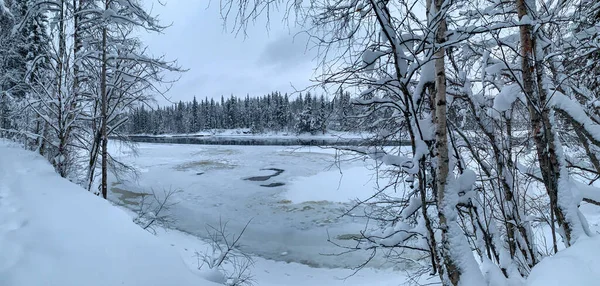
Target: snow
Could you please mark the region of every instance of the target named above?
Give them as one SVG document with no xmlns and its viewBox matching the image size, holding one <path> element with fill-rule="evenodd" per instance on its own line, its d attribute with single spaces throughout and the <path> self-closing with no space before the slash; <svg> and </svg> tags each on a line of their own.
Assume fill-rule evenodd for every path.
<svg viewBox="0 0 600 286">
<path fill-rule="evenodd" d="M 458 214 L 455 207 L 459 201 L 459 183 L 451 173 L 448 177 L 443 199 L 441 203 L 444 213 L 447 219 L 446 224 L 447 230 L 446 237 L 447 241 L 442 243 L 445 247 L 447 242 L 448 249 L 441 251 L 446 251 L 456 265 L 457 269 L 461 272 L 459 285 L 463 286 L 480 285 L 485 285 L 484 278 L 477 261 L 472 253 L 471 248 L 458 222 Z M 468 181 L 470 176 L 466 175 L 464 180 Z"/>
<path fill-rule="evenodd" d="M 526 286 L 556 286 L 569 285 L 588 286 L 597 285 L 600 280 L 600 237 L 594 237 L 592 238 L 582 238 L 572 246 L 561 251 L 552 257 L 546 258 L 534 267 L 526 282 Z"/>
<path fill-rule="evenodd" d="M 138 144 L 138 158 L 126 150 L 119 151 L 116 144 L 110 146 L 111 152 L 121 161 L 132 165 L 141 171 L 133 179 L 110 180 L 109 198 L 117 203 L 121 201 L 120 189 L 136 193 L 150 192 L 152 188 L 160 193 L 163 189 L 179 189 L 183 191 L 175 197 L 176 203 L 171 212 L 176 221 L 171 227 L 202 238 L 207 238 L 206 225 L 218 225 L 220 220 L 227 222 L 233 232 L 239 231 L 252 218 L 244 237 L 242 249 L 256 256 L 279 261 L 303 263 L 314 267 L 347 268 L 356 267 L 369 257 L 369 252 L 356 252 L 340 256 L 330 256 L 322 254 L 340 253 L 342 249 L 327 241 L 329 237 L 336 243 L 353 243 L 353 240 L 337 240 L 341 236 L 356 235 L 365 227 L 366 219 L 341 216 L 352 205 L 349 200 L 373 194 L 372 187 L 374 170 L 367 169 L 364 161 L 352 161 L 350 156 L 338 155 L 341 160 L 342 177 L 334 163 L 336 156 L 335 150 L 312 147 L 234 146 L 212 145 L 162 144 Z M 368 266 L 382 268 L 395 266 L 385 264 L 385 260 L 381 254 Z M 285 170 L 276 176 L 265 178 L 277 173 L 269 168 L 275 168 Z M 247 180 L 253 177 L 262 177 L 263 181 Z M 355 213 L 362 214 L 363 208 L 357 208 Z M 272 187 L 264 187 L 276 183 L 284 184 Z M 340 189 L 338 184 L 342 178 Z"/>
<path fill-rule="evenodd" d="M 511 108 L 511 105 L 520 97 L 522 97 L 521 91 L 521 87 L 517 84 L 513 84 L 505 86 L 501 89 L 500 93 L 495 96 L 494 100 L 493 107 L 496 111 L 501 112 L 505 111 Z"/>
<path fill-rule="evenodd" d="M 363 167 L 355 167 L 345 170 L 331 170 L 307 177 L 296 178 L 291 184 L 285 195 L 287 199 L 295 203 L 299 203 L 317 201 L 342 202 L 340 203 L 350 202 L 357 199 L 363 200 L 372 196 L 375 192 L 376 185 L 370 173 Z"/>
<path fill-rule="evenodd" d="M 7 286 L 62 285 L 195 285 L 215 285 L 194 274 L 184 263 L 179 255 L 166 244 L 134 224 L 128 215 L 108 202 L 59 177 L 47 161 L 33 152 L 26 151 L 0 140 L 0 285 Z"/>
<path fill-rule="evenodd" d="M 368 50 L 367 50 L 363 53 L 362 58 L 365 66 L 365 70 L 369 71 L 373 71 L 375 67 L 375 65 L 378 59 L 386 53 L 384 53 L 380 51 Z"/>
<path fill-rule="evenodd" d="M 509 69 L 506 63 L 500 61 L 492 65 L 488 66 L 484 69 L 485 73 L 493 75 L 500 75 L 503 70 L 507 70 Z M 485 56 L 489 56 L 489 53 L 488 55 Z"/>
<path fill-rule="evenodd" d="M 574 189 L 578 192 L 574 194 L 576 197 L 576 201 L 581 202 L 584 198 L 586 199 L 590 199 L 595 201 L 600 202 L 600 188 L 579 182 L 579 181 L 572 180 L 571 183 L 575 184 L 573 185 Z"/>
<path fill-rule="evenodd" d="M 473 170 L 469 169 L 465 169 L 463 173 L 458 176 L 456 180 L 456 185 L 459 196 L 459 201 L 462 203 L 467 203 L 477 195 L 473 192 L 473 188 L 475 185 L 477 179 L 477 175 Z"/>
<path fill-rule="evenodd" d="M 89 193 L 56 175 L 51 166 L 40 156 L 5 142 L 0 142 L 0 259 L 0 285 L 217 285 L 210 281 L 223 281 L 222 274 L 208 269 L 199 269 L 198 254 L 206 252 L 209 246 L 200 232 L 206 225 L 220 219 L 230 221 L 234 234 L 250 217 L 254 220 L 244 235 L 242 249 L 252 255 L 254 262 L 252 273 L 256 285 L 384 285 L 397 285 L 407 282 L 411 268 L 392 268 L 378 260 L 354 275 L 350 267 L 358 265 L 366 257 L 356 254 L 345 256 L 321 256 L 339 250 L 326 242 L 328 236 L 333 239 L 339 235 L 356 233 L 364 228 L 364 222 L 353 218 L 339 218 L 340 210 L 356 199 L 363 199 L 373 194 L 377 180 L 361 161 L 346 160 L 341 166 L 329 165 L 336 155 L 335 151 L 318 148 L 276 148 L 270 147 L 139 144 L 139 158 L 112 145 L 113 154 L 140 168 L 139 181 L 135 184 L 124 182 L 113 185 L 137 191 L 145 190 L 148 186 L 184 188 L 173 213 L 179 221 L 174 226 L 184 231 L 160 229 L 155 237 L 132 223 L 131 211 L 125 211 Z M 523 284 L 527 286 L 550 285 L 596 285 L 600 277 L 600 237 L 582 237 L 571 247 L 541 261 Z M 521 281 L 506 280 L 490 261 L 474 261 L 466 258 L 458 262 L 465 271 L 465 285 L 522 285 Z M 251 176 L 269 176 L 274 172 L 260 169 L 284 167 L 283 173 L 266 181 L 279 181 L 287 184 L 273 188 L 260 187 L 264 183 L 243 180 Z M 408 225 L 396 224 L 386 230 L 391 236 L 380 242 L 389 245 L 403 242 Z M 474 172 L 467 170 L 454 183 L 458 191 L 468 191 L 474 180 Z M 409 212 L 420 206 L 420 198 L 414 197 L 403 213 Z M 424 275 L 418 279 L 421 284 L 436 283 L 438 278 Z M 585 205 L 582 209 L 597 220 L 600 212 Z M 457 247 L 450 251 L 463 253 L 469 249 Z M 591 186 L 589 190 L 578 186 L 582 193 L 594 191 Z M 478 274 L 477 267 L 484 273 L 485 283 Z M 118 202 L 118 193 L 110 193 L 111 198 Z M 203 159 L 207 164 L 188 164 Z M 460 231 L 454 224 L 451 231 Z"/>
<path fill-rule="evenodd" d="M 552 95 L 550 102 L 554 107 L 559 109 L 563 111 L 583 127 L 585 132 L 591 136 L 593 140 L 600 141 L 600 125 L 599 125 L 592 121 L 583 108 L 577 101 L 568 97 L 560 92 L 555 90 Z"/>
<path fill-rule="evenodd" d="M 532 25 L 534 23 L 532 19 L 528 16 L 530 15 L 524 15 L 520 20 L 518 24 L 521 25 Z"/>
<path fill-rule="evenodd" d="M 331 286 L 350 286 L 354 285 L 359 286 L 367 285 L 390 286 L 396 286 L 406 282 L 407 278 L 403 271 L 397 271 L 389 269 L 376 269 L 366 268 L 354 274 L 355 271 L 351 269 L 338 269 L 318 268 L 296 263 L 290 263 L 265 259 L 258 257 L 254 257 L 254 266 L 252 269 L 253 280 L 255 281 L 255 285 L 266 286 L 326 285 Z M 191 268 L 198 268 L 198 263 L 195 252 L 205 250 L 207 246 L 206 242 L 198 238 L 179 231 L 170 230 L 159 232 L 158 236 L 166 241 L 170 242 L 173 246 L 181 255 Z M 430 282 L 426 274 L 421 280 L 422 283 Z"/>
<path fill-rule="evenodd" d="M 332 219 L 340 214 L 335 210 L 348 205 L 350 201 L 372 195 L 376 180 L 361 161 L 349 162 L 339 167 L 326 164 L 337 155 L 331 150 L 316 148 L 292 148 L 140 144 L 140 157 L 134 159 L 130 152 L 111 146 L 117 156 L 134 164 L 141 169 L 137 190 L 144 190 L 148 185 L 186 187 L 173 214 L 181 221 L 175 226 L 185 231 L 159 229 L 155 237 L 132 223 L 131 211 L 125 211 L 87 192 L 57 175 L 44 158 L 4 141 L 0 142 L 0 285 L 217 285 L 208 280 L 223 282 L 222 274 L 208 269 L 199 269 L 198 253 L 206 252 L 209 245 L 196 230 L 220 218 L 231 221 L 235 233 L 236 221 L 244 225 L 249 217 L 254 219 L 243 239 L 244 248 L 253 256 L 252 276 L 257 285 L 397 285 L 407 282 L 410 269 L 400 271 L 381 264 L 372 264 L 354 275 L 350 265 L 362 261 L 363 256 L 321 256 L 336 249 L 330 245 L 326 247 L 327 231 L 333 238 L 339 235 L 356 233 L 364 227 L 364 222 L 347 219 Z M 600 237 L 582 237 L 571 247 L 541 261 L 532 271 L 524 285 L 596 285 L 600 278 Z M 475 262 L 466 258 L 458 262 L 465 271 L 465 285 L 522 285 L 521 281 L 508 280 L 488 261 Z M 285 167 L 285 171 L 275 178 L 288 184 L 275 188 L 260 187 L 260 182 L 243 180 L 252 175 L 271 175 L 271 171 L 259 170 L 268 167 Z M 390 236 L 380 243 L 391 244 L 402 242 L 408 225 L 396 224 L 386 230 Z M 454 183 L 458 190 L 468 191 L 474 180 L 474 172 L 467 170 Z M 199 159 L 221 164 L 185 165 L 191 168 L 174 168 Z M 438 283 L 438 278 L 425 275 L 417 278 L 421 284 Z M 420 198 L 414 197 L 404 212 L 412 211 L 420 205 Z M 600 212 L 585 205 L 583 210 L 597 220 Z M 463 253 L 469 249 L 456 247 L 450 251 Z M 477 267 L 485 274 L 485 283 L 478 274 Z M 202 168 L 203 175 L 196 175 L 196 167 Z M 118 187 L 133 186 L 121 181 Z M 112 199 L 118 201 L 118 194 L 111 193 Z M 582 193 L 594 191 L 583 188 L 579 184 Z M 218 177 L 228 178 L 219 183 Z"/>
<path fill-rule="evenodd" d="M 0 286 L 61 285 L 191 285 L 199 286 L 220 285 L 209 281 L 223 282 L 222 274 L 213 270 L 199 269 L 198 254 L 207 251 L 209 244 L 200 238 L 180 231 L 158 228 L 156 237 L 132 223 L 132 212 L 114 205 L 59 177 L 43 157 L 6 142 L 0 142 Z M 406 272 L 387 268 L 381 269 L 366 268 L 356 273 L 353 269 L 331 268 L 316 268 L 310 265 L 280 261 L 253 256 L 254 263 L 251 271 L 255 285 L 273 286 L 328 285 L 370 285 L 393 286 L 408 282 Z M 411 278 L 424 283 L 435 282 L 437 278 L 426 275 Z M 280 252 L 281 257 L 293 256 L 300 248 Z M 270 244 L 274 238 L 262 233 L 261 244 Z M 357 168 L 350 168 L 344 171 L 353 178 L 359 175 Z M 163 150 L 172 155 L 182 155 L 173 151 L 178 148 Z M 190 146 L 180 146 L 183 151 L 189 151 Z M 122 149 L 119 155 L 127 156 L 127 152 Z M 322 151 L 317 156 L 329 155 Z M 153 171 L 149 168 L 142 173 Z"/>
<path fill-rule="evenodd" d="M 421 197 L 413 196 L 415 197 L 411 197 L 409 201 L 409 205 L 401 212 L 401 217 L 406 218 L 408 217 L 418 210 L 419 210 L 422 205 L 422 202 Z"/>
<path fill-rule="evenodd" d="M 420 85 L 421 83 L 434 82 L 435 80 L 435 61 L 433 60 L 429 60 L 423 64 L 422 70 L 420 76 Z"/>
</svg>

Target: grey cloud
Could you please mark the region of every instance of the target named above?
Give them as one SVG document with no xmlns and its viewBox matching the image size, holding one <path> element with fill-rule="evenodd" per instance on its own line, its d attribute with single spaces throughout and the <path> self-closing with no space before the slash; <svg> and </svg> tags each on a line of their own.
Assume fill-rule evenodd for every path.
<svg viewBox="0 0 600 286">
<path fill-rule="evenodd" d="M 155 11 L 166 24 L 173 23 L 163 34 L 142 34 L 143 39 L 149 47 L 151 53 L 160 55 L 164 54 L 169 59 L 178 59 L 179 64 L 190 71 L 181 75 L 181 80 L 173 84 L 172 89 L 165 95 L 173 101 L 190 100 L 193 96 L 218 98 L 232 94 L 244 96 L 248 93 L 252 96 L 262 95 L 272 91 L 291 92 L 296 88 L 301 89 L 308 85 L 314 64 L 310 60 L 315 56 L 306 51 L 307 36 L 300 34 L 294 37 L 295 31 L 290 32 L 288 27 L 271 25 L 269 34 L 261 22 L 248 26 L 247 37 L 224 31 L 218 5 L 207 5 L 205 1 L 194 1 L 172 0 L 165 6 L 155 5 Z M 168 104 L 167 100 L 157 98 L 160 104 Z"/>
<path fill-rule="evenodd" d="M 314 54 L 310 49 L 309 37 L 303 33 L 297 33 L 295 34 L 283 34 L 274 40 L 267 43 L 259 57 L 258 63 L 257 64 L 261 66 L 273 66 L 281 68 L 288 68 L 297 64 L 310 62 L 314 58 Z"/>
</svg>

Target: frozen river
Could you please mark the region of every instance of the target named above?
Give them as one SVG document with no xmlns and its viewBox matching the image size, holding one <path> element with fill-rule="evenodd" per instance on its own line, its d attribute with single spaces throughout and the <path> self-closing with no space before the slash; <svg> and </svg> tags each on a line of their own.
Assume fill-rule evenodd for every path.
<svg viewBox="0 0 600 286">
<path fill-rule="evenodd" d="M 365 198 L 372 194 L 375 184 L 372 171 L 367 168 L 369 163 L 346 156 L 336 156 L 335 150 L 313 147 L 191 145 L 140 143 L 138 147 L 138 157 L 127 151 L 119 152 L 116 146 L 111 146 L 119 159 L 136 167 L 139 171 L 137 178 L 112 179 L 112 200 L 131 202 L 122 192 L 149 192 L 153 189 L 160 192 L 164 189 L 179 189 L 183 191 L 176 196 L 177 205 L 172 208 L 172 215 L 176 220 L 173 227 L 199 237 L 206 237 L 206 225 L 218 226 L 220 221 L 227 222 L 231 233 L 237 233 L 250 221 L 248 228 L 242 239 L 242 249 L 251 254 L 275 260 L 301 263 L 316 267 L 337 267 L 350 268 L 358 265 L 370 255 L 366 252 L 355 252 L 339 256 L 334 254 L 344 250 L 327 241 L 354 246 L 354 241 L 347 239 L 359 234 L 365 225 L 364 219 L 341 216 L 355 198 Z M 379 267 L 379 259 L 370 266 Z"/>
</svg>

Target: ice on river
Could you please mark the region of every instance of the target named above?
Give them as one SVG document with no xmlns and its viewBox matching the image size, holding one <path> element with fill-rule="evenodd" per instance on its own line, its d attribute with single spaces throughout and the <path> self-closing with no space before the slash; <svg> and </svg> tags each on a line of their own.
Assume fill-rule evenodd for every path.
<svg viewBox="0 0 600 286">
<path fill-rule="evenodd" d="M 142 143 L 138 145 L 138 157 L 127 151 L 119 152 L 112 146 L 119 159 L 134 166 L 140 171 L 136 179 L 112 180 L 112 200 L 133 204 L 131 193 L 147 193 L 153 190 L 170 189 L 182 189 L 176 198 L 178 203 L 171 211 L 176 220 L 175 228 L 199 237 L 205 237 L 207 224 L 218 225 L 220 221 L 227 222 L 232 232 L 239 232 L 248 221 L 252 220 L 243 238 L 243 250 L 264 258 L 282 261 L 301 263 L 316 267 L 355 267 L 369 257 L 368 252 L 356 252 L 340 256 L 331 256 L 344 250 L 327 240 L 343 244 L 355 243 L 345 238 L 356 236 L 366 225 L 362 219 L 341 216 L 355 198 L 365 198 L 373 194 L 374 183 L 373 172 L 364 167 L 365 162 L 357 160 L 335 164 L 336 155 L 334 150 L 311 147 L 236 146 L 155 144 Z M 382 267 L 383 260 L 376 260 L 370 266 Z"/>
</svg>

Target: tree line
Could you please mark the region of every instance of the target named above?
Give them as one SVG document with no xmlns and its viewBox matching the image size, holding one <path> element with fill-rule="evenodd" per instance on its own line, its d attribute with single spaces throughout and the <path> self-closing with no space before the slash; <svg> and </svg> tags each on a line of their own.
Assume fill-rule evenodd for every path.
<svg viewBox="0 0 600 286">
<path fill-rule="evenodd" d="M 295 96 L 291 101 L 289 95 L 278 92 L 273 92 L 261 97 L 252 97 L 248 95 L 243 98 L 232 96 L 225 98 L 221 96 L 220 100 L 206 98 L 200 101 L 194 97 L 192 101 L 186 102 L 181 101 L 173 105 L 155 108 L 149 108 L 143 105 L 136 108 L 128 114 L 127 133 L 132 134 L 183 134 L 215 129 L 249 129 L 251 133 L 280 132 L 322 134 L 329 130 L 358 132 L 363 124 L 359 122 L 365 121 L 355 116 L 362 113 L 362 107 L 352 103 L 350 92 L 342 92 L 331 100 L 322 95 L 320 96 L 313 95 L 309 92 Z"/>
</svg>

